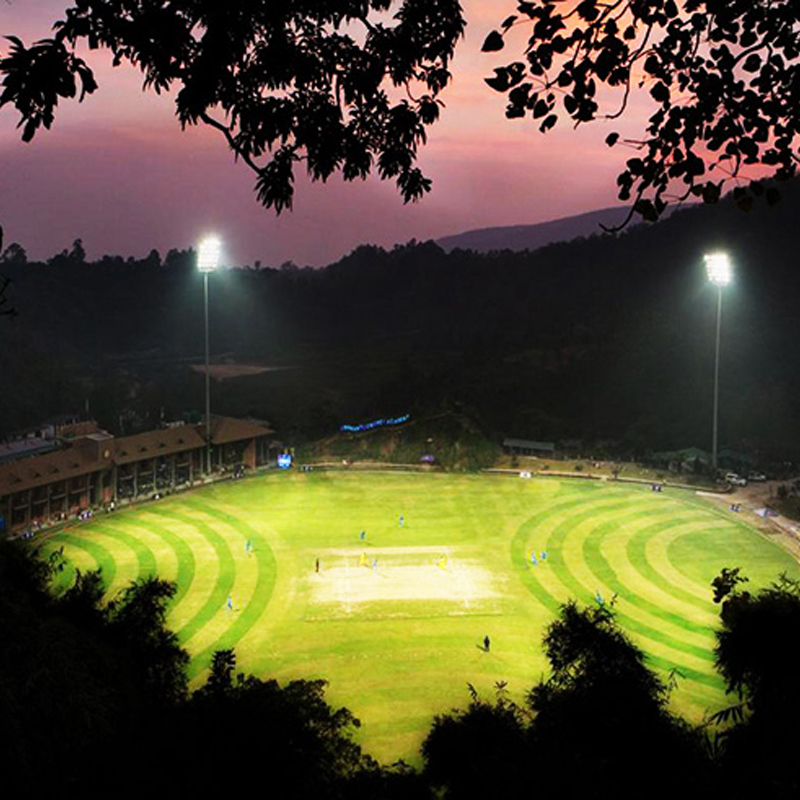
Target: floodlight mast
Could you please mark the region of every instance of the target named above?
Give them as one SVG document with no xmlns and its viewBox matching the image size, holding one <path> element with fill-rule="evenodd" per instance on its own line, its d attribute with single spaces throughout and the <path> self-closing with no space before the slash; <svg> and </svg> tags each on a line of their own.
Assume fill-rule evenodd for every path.
<svg viewBox="0 0 800 800">
<path fill-rule="evenodd" d="M 206 438 L 206 474 L 210 475 L 212 468 L 211 420 L 210 409 L 210 379 L 209 356 L 209 286 L 208 282 L 209 274 L 215 271 L 219 265 L 221 249 L 221 240 L 215 236 L 208 236 L 201 241 L 198 248 L 197 269 L 203 274 L 204 284 L 205 353 L 205 416 Z"/>
<path fill-rule="evenodd" d="M 717 311 L 715 351 L 714 388 L 712 438 L 712 467 L 716 476 L 717 465 L 718 437 L 719 378 L 720 347 L 721 337 L 722 289 L 732 281 L 732 270 L 730 260 L 727 254 L 723 252 L 716 252 L 704 256 L 707 273 L 709 281 L 717 287 Z"/>
</svg>

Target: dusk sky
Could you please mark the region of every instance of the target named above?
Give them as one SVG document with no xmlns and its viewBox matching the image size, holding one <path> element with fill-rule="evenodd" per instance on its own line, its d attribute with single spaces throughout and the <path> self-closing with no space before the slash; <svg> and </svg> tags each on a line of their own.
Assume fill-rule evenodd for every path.
<svg viewBox="0 0 800 800">
<path fill-rule="evenodd" d="M 141 73 L 126 66 L 112 70 L 107 52 L 90 56 L 100 87 L 91 98 L 59 106 L 53 130 L 40 132 L 31 145 L 20 142 L 16 113 L 9 107 L 0 112 L 0 222 L 5 230 L 5 243 L 20 242 L 34 259 L 48 258 L 81 237 L 90 259 L 106 253 L 141 256 L 155 248 L 163 254 L 171 248 L 190 248 L 207 231 L 216 231 L 225 242 L 227 263 L 277 265 L 289 260 L 299 265 L 325 265 L 365 242 L 387 247 L 413 239 L 423 240 L 486 226 L 536 223 L 616 204 L 615 179 L 630 152 L 605 147 L 606 134 L 621 127 L 602 121 L 575 130 L 563 122 L 545 136 L 539 133 L 533 120 L 505 120 L 504 99 L 483 83 L 494 67 L 520 56 L 526 36 L 521 29 L 516 49 L 498 54 L 479 53 L 485 35 L 515 8 L 504 0 L 462 0 L 468 24 L 454 66 L 455 79 L 442 96 L 446 107 L 439 122 L 432 127 L 419 164 L 434 182 L 433 191 L 419 203 L 404 205 L 394 185 L 371 178 L 367 182 L 311 184 L 298 174 L 293 212 L 277 216 L 259 205 L 253 191 L 255 174 L 236 162 L 219 133 L 201 127 L 181 132 L 170 97 L 143 93 Z M 6 0 L 0 8 L 0 33 L 18 35 L 27 43 L 50 36 L 50 27 L 68 4 L 61 0 Z"/>
</svg>

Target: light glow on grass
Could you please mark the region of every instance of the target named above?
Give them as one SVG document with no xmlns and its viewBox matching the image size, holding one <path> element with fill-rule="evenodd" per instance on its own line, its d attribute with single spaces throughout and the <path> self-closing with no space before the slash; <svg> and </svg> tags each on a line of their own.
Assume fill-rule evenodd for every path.
<svg viewBox="0 0 800 800">
<path fill-rule="evenodd" d="M 563 601 L 593 603 L 596 591 L 615 603 L 618 619 L 664 677 L 673 669 L 680 677 L 673 699 L 676 709 L 695 722 L 727 703 L 711 652 L 719 608 L 712 603 L 710 581 L 724 567 L 740 566 L 750 579 L 750 591 L 786 573 L 800 578 L 800 569 L 788 553 L 745 524 L 743 519 L 679 489 L 653 494 L 647 486 L 550 478 L 519 479 L 458 474 L 276 473 L 208 488 L 97 518 L 49 538 L 44 550 L 62 546 L 72 566 L 85 570 L 100 564 L 111 597 L 135 576 L 157 572 L 180 584 L 169 622 L 191 654 L 193 686 L 202 684 L 214 649 L 236 648 L 239 670 L 281 680 L 326 677 L 330 702 L 349 707 L 363 722 L 358 737 L 368 751 L 385 762 L 403 758 L 414 762 L 434 715 L 468 703 L 467 681 L 489 696 L 496 681 L 506 681 L 517 701 L 548 669 L 540 647 L 543 632 Z M 529 554 L 544 550 L 549 557 L 533 566 Z M 480 644 L 487 633 L 493 640 L 490 654 Z"/>
</svg>

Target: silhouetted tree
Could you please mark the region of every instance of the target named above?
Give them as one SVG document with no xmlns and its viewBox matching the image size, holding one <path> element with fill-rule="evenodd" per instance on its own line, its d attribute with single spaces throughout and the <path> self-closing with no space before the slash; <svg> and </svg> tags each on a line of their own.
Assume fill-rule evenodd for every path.
<svg viewBox="0 0 800 800">
<path fill-rule="evenodd" d="M 345 790 L 341 793 L 346 800 L 437 800 L 438 796 L 429 786 L 423 775 L 402 761 L 398 761 L 389 766 L 367 763 L 347 780 Z"/>
<path fill-rule="evenodd" d="M 161 267 L 162 263 L 161 257 L 157 249 L 153 248 L 145 259 L 140 262 L 144 268 L 155 269 Z"/>
<path fill-rule="evenodd" d="M 746 173 L 748 166 L 766 168 L 778 179 L 795 175 L 797 164 L 797 138 L 800 131 L 797 78 L 800 67 L 800 8 L 794 0 L 668 0 L 602 2 L 597 0 L 537 0 L 518 4 L 518 11 L 487 36 L 482 49 L 489 52 L 502 50 L 517 25 L 531 31 L 524 50 L 525 58 L 498 68 L 487 84 L 508 96 L 507 118 L 532 116 L 546 132 L 564 115 L 577 125 L 600 118 L 616 119 L 625 113 L 631 93 L 644 89 L 656 106 L 640 139 L 620 141 L 618 133 L 610 133 L 605 140 L 610 147 L 622 142 L 639 150 L 618 178 L 620 200 L 634 199 L 632 209 L 649 221 L 660 216 L 670 198 L 698 197 L 709 203 L 719 200 L 725 182 Z M 741 207 L 748 210 L 755 196 L 765 193 L 768 203 L 776 201 L 777 192 L 755 180 L 733 190 Z M 601 109 L 601 95 L 608 95 L 606 87 L 619 91 L 617 105 L 609 110 Z"/>
<path fill-rule="evenodd" d="M 131 668 L 131 650 L 111 639 L 105 626 L 85 613 L 95 605 L 95 573 L 87 573 L 65 604 L 53 600 L 48 591 L 52 563 L 34 557 L 30 548 L 0 539 L 0 729 L 0 773 L 5 792 L 41 796 L 54 791 L 71 791 L 86 783 L 87 769 L 100 784 L 129 757 L 131 743 L 142 753 L 148 725 L 154 725 L 152 711 L 156 707 L 138 672 Z"/>
<path fill-rule="evenodd" d="M 647 666 L 645 654 L 621 631 L 609 606 L 580 608 L 573 601 L 561 607 L 558 619 L 549 626 L 542 642 L 553 672 L 549 678 L 532 689 L 527 700 L 534 717 L 530 730 L 530 749 L 536 763 L 548 765 L 539 783 L 544 795 L 559 791 L 565 796 L 637 798 L 655 781 L 664 796 L 701 796 L 708 779 L 703 736 L 671 713 L 668 707 L 669 687 Z"/>
<path fill-rule="evenodd" d="M 435 785 L 442 786 L 448 799 L 481 797 L 524 798 L 530 796 L 584 798 L 638 798 L 657 791 L 662 796 L 700 797 L 709 787 L 710 771 L 702 734 L 671 714 L 667 706 L 669 687 L 647 667 L 645 656 L 620 629 L 609 606 L 581 608 L 572 601 L 561 607 L 557 618 L 548 628 L 542 641 L 552 674 L 529 691 L 525 713 L 501 697 L 494 705 L 473 699 L 467 710 L 437 718 L 423 749 L 425 772 Z"/>
<path fill-rule="evenodd" d="M 205 696 L 216 697 L 223 697 L 232 693 L 234 686 L 233 678 L 236 662 L 234 649 L 225 649 L 213 652 L 209 677 L 203 687 L 196 692 L 196 697 L 201 698 Z"/>
<path fill-rule="evenodd" d="M 725 680 L 727 691 L 737 695 L 739 702 L 715 715 L 715 721 L 733 725 L 722 729 L 720 740 L 721 760 L 730 795 L 734 797 L 795 798 L 800 792 L 800 779 L 794 766 L 796 754 L 800 749 L 800 686 L 793 668 L 800 658 L 800 583 L 785 576 L 772 585 L 753 594 L 736 587 L 742 580 L 735 569 L 737 582 L 728 581 L 729 591 L 716 594 L 722 604 L 721 615 L 722 626 L 717 633 L 716 657 L 717 667 Z"/>
<path fill-rule="evenodd" d="M 187 667 L 189 662 L 189 654 L 179 645 L 177 636 L 166 627 L 166 604 L 175 595 L 176 585 L 154 577 L 141 579 L 132 583 L 106 606 L 107 624 L 111 640 L 128 649 L 133 668 L 138 670 L 151 698 L 159 705 L 174 704 L 186 698 L 188 689 Z"/>
<path fill-rule="evenodd" d="M 7 316 L 12 317 L 16 315 L 16 310 L 10 305 L 10 301 L 7 292 L 12 281 L 7 276 L 0 275 L 0 316 Z"/>
<path fill-rule="evenodd" d="M 443 790 L 443 796 L 449 800 L 465 800 L 495 797 L 508 799 L 518 796 L 529 779 L 528 758 L 525 737 L 527 719 L 523 710 L 510 700 L 501 685 L 494 703 L 482 700 L 470 685 L 471 699 L 467 709 L 437 716 L 423 744 L 424 775 L 431 785 Z"/>
<path fill-rule="evenodd" d="M 72 264 L 78 265 L 86 263 L 86 253 L 81 237 L 74 240 L 68 256 Z"/>
<path fill-rule="evenodd" d="M 10 53 L 0 61 L 3 84 L 0 106 L 11 104 L 19 111 L 23 140 L 30 141 L 40 127 L 50 128 L 58 100 L 91 94 L 98 88 L 90 67 L 74 52 L 79 45 L 109 48 L 116 64 L 127 61 L 143 71 L 147 89 L 174 91 L 177 116 L 182 126 L 204 123 L 221 132 L 234 154 L 257 174 L 256 191 L 260 202 L 279 211 L 292 205 L 294 168 L 302 160 L 312 180 L 325 180 L 338 171 L 346 181 L 366 177 L 375 167 L 381 178 L 395 180 L 405 201 L 417 199 L 429 189 L 430 182 L 415 165 L 418 146 L 426 140 L 426 128 L 439 117 L 439 94 L 450 80 L 449 63 L 465 24 L 458 0 L 335 0 L 323 3 L 279 3 L 256 0 L 221 3 L 210 0 L 176 0 L 155 4 L 141 0 L 80 0 L 55 25 L 55 37 L 27 46 L 12 36 Z"/>
<path fill-rule="evenodd" d="M 283 794 L 293 797 L 337 797 L 348 780 L 373 762 L 362 755 L 360 748 L 350 737 L 359 723 L 346 708 L 332 709 L 324 698 L 325 681 L 292 681 L 283 686 L 272 680 L 264 680 L 240 674 L 234 679 L 235 657 L 231 649 L 214 654 L 211 680 L 179 708 L 175 716 L 175 727 L 169 732 L 170 750 L 164 754 L 163 789 L 210 793 L 251 787 L 254 773 L 259 777 L 265 794 Z"/>
<path fill-rule="evenodd" d="M 107 622 L 107 611 L 102 602 L 105 591 L 103 583 L 101 569 L 85 572 L 76 569 L 75 581 L 59 599 L 58 604 L 59 610 L 73 622 L 98 633 Z"/>
<path fill-rule="evenodd" d="M 26 250 L 18 243 L 13 242 L 5 248 L 0 256 L 0 263 L 7 264 L 16 267 L 24 266 L 28 262 Z"/>
<path fill-rule="evenodd" d="M 10 305 L 10 301 L 7 292 L 11 282 L 9 278 L 4 275 L 0 275 L 0 316 L 7 316 L 12 317 L 16 315 L 16 310 Z M 0 249 L 2 249 L 3 239 L 3 230 L 0 226 Z M 7 250 L 2 252 L 4 257 L 11 246 Z M 21 265 L 17 262 L 16 266 Z M 5 259 L 1 259 L 6 263 Z"/>
</svg>

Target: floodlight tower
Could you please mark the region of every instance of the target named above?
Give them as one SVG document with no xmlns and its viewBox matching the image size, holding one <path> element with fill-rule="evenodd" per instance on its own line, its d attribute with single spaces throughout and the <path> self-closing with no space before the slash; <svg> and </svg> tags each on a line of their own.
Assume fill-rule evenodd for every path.
<svg viewBox="0 0 800 800">
<path fill-rule="evenodd" d="M 212 460 L 211 426 L 210 407 L 210 381 L 209 358 L 209 274 L 215 271 L 219 265 L 221 249 L 221 240 L 215 236 L 208 236 L 201 241 L 198 248 L 197 263 L 198 271 L 203 274 L 204 284 L 205 351 L 205 401 L 206 453 L 206 468 L 207 474 L 211 474 Z"/>
<path fill-rule="evenodd" d="M 723 252 L 715 252 L 704 256 L 707 273 L 709 281 L 717 287 L 717 310 L 715 356 L 712 444 L 712 467 L 715 473 L 717 468 L 718 431 L 719 378 L 722 300 L 722 289 L 731 282 L 732 276 L 731 264 L 727 254 Z"/>
</svg>

